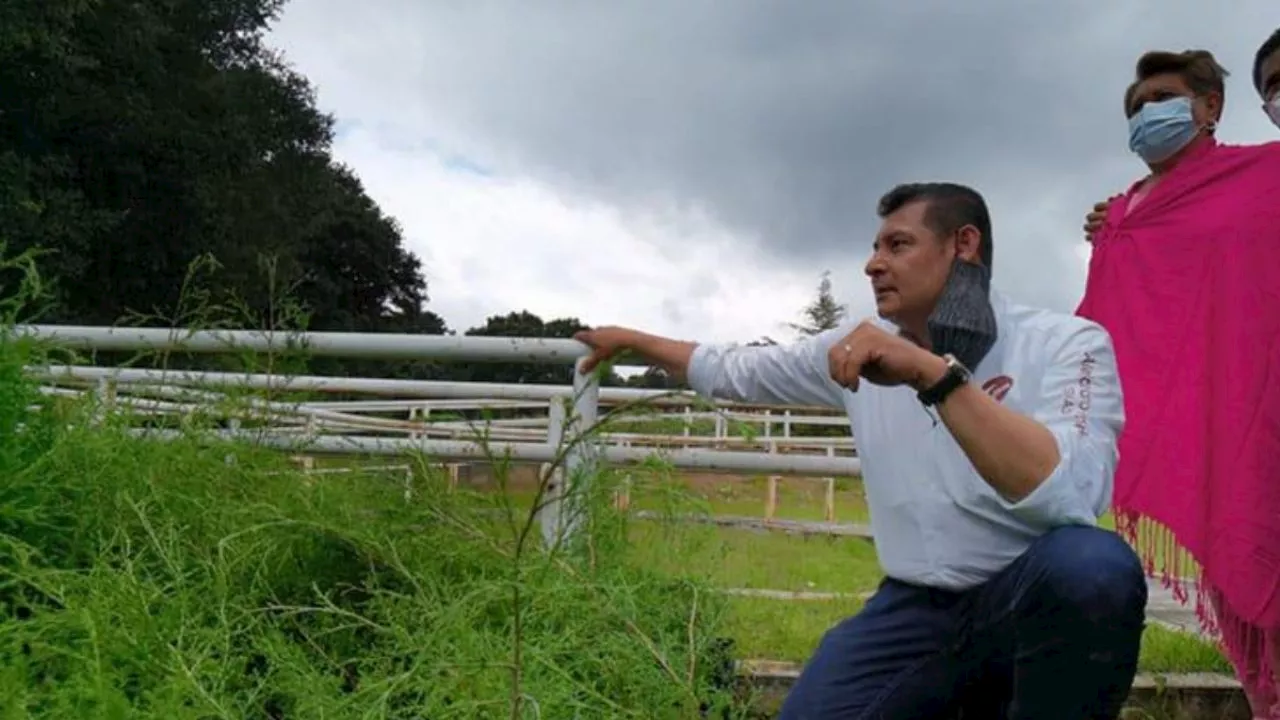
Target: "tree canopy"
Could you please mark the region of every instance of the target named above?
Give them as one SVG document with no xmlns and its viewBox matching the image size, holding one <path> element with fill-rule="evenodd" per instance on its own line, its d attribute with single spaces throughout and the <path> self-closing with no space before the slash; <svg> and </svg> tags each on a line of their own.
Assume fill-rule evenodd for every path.
<svg viewBox="0 0 1280 720">
<path fill-rule="evenodd" d="M 40 247 L 42 274 L 55 284 L 54 302 L 43 319 L 109 325 L 132 313 L 158 322 L 179 307 L 187 268 L 202 255 L 218 259 L 216 286 L 255 317 L 268 320 L 283 289 L 305 308 L 309 327 L 320 330 L 411 330 L 442 333 L 445 324 L 425 309 L 426 289 L 417 259 L 402 246 L 400 228 L 368 197 L 355 174 L 332 159 L 333 119 L 316 108 L 312 86 L 262 40 L 281 7 L 280 0 L 13 0 L 0 7 L 0 235 L 9 253 Z"/>
</svg>

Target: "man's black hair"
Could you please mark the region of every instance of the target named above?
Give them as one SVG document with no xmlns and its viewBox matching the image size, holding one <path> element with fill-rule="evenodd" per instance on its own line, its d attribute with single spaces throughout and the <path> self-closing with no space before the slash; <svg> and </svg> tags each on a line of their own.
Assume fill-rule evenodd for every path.
<svg viewBox="0 0 1280 720">
<path fill-rule="evenodd" d="M 911 202 L 925 201 L 927 205 L 924 215 L 924 222 L 938 237 L 946 237 L 956 232 L 966 225 L 972 225 L 980 232 L 979 259 L 988 269 L 992 268 L 993 253 L 992 232 L 989 211 L 981 194 L 969 187 L 952 183 L 913 183 L 896 186 L 879 200 L 877 211 L 881 218 L 887 217 Z"/>
<path fill-rule="evenodd" d="M 1280 51 L 1280 29 L 1277 29 L 1261 46 L 1258 50 L 1255 59 L 1253 67 L 1253 81 L 1256 89 L 1261 96 L 1264 90 L 1263 86 L 1262 67 L 1268 58 L 1275 53 Z"/>
</svg>

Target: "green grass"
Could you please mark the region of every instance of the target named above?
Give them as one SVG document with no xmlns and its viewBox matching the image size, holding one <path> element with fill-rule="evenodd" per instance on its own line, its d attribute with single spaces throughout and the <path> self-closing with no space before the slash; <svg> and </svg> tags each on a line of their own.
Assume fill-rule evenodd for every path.
<svg viewBox="0 0 1280 720">
<path fill-rule="evenodd" d="M 863 601 L 856 599 L 788 601 L 760 598 L 734 597 L 730 599 L 730 630 L 738 653 L 745 658 L 803 662 L 811 653 L 824 632 L 841 620 L 857 612 Z M 1140 671 L 1154 673 L 1217 672 L 1231 674 L 1231 667 L 1217 649 L 1199 638 L 1151 624 L 1144 633 L 1140 659 Z"/>
<path fill-rule="evenodd" d="M 659 523 L 637 523 L 630 533 L 636 557 L 648 565 L 673 576 L 693 573 L 715 587 L 842 593 L 855 597 L 827 600 L 785 600 L 736 596 L 729 599 L 729 627 L 739 657 L 803 662 L 827 628 L 858 610 L 862 602 L 859 596 L 874 590 L 881 577 L 872 544 L 859 538 L 803 537 L 777 533 L 695 526 L 672 526 Z M 1214 646 L 1197 637 L 1152 624 L 1144 634 L 1140 669 L 1147 672 L 1232 672 L 1228 663 Z M 713 513 L 761 515 L 765 485 L 762 479 L 738 481 L 727 479 L 722 483 L 704 483 L 694 493 L 702 510 Z M 778 489 L 778 517 L 821 520 L 823 491 L 820 484 L 800 478 L 781 482 Z M 837 493 L 837 521 L 865 522 L 866 510 L 859 487 L 851 484 Z M 633 494 L 633 507 L 661 507 L 657 492 Z M 667 549 L 675 537 L 683 537 L 683 553 L 672 553 Z"/>
<path fill-rule="evenodd" d="M 828 627 L 857 610 L 861 600 L 792 601 L 724 596 L 716 587 L 866 593 L 880 578 L 872 544 L 860 539 L 794 536 L 625 518 L 605 510 L 609 498 L 596 496 L 593 543 L 550 556 L 521 541 L 532 493 L 448 492 L 443 478 L 420 467 L 408 502 L 400 473 L 302 476 L 283 455 L 236 446 L 210 447 L 188 438 L 167 444 L 134 439 L 117 424 L 90 426 L 91 407 L 71 402 L 34 414 L 25 409 L 40 400 L 21 375 L 25 352 L 0 340 L 0 622 L 0 695 L 5 718 L 458 718 L 521 717 L 694 718 L 703 702 L 743 716 L 727 685 L 724 637 L 732 638 L 735 657 L 802 661 Z M 699 478 L 689 491 L 663 473 L 632 472 L 634 508 L 761 515 L 766 481 Z M 1152 627 L 1144 639 L 1143 670 L 1228 670 L 1215 650 L 1196 639 Z M 777 517 L 820 520 L 824 490 L 820 483 L 790 479 L 779 486 Z M 836 499 L 837 521 L 866 522 L 858 484 L 842 480 Z M 602 492 L 626 473 L 600 477 Z"/>
<path fill-rule="evenodd" d="M 875 589 L 881 575 L 872 544 L 863 539 L 793 535 L 662 522 L 632 522 L 628 528 L 629 554 L 636 562 L 669 577 L 694 577 L 711 587 L 842 593 L 853 597 L 828 600 L 787 600 L 745 597 L 728 597 L 727 632 L 734 639 L 736 656 L 803 662 L 826 630 L 861 607 L 861 596 Z M 632 477 L 631 505 L 633 509 L 706 512 L 715 514 L 760 516 L 764 512 L 767 478 L 699 477 L 693 488 L 661 471 L 635 470 L 615 475 Z M 1231 672 L 1230 666 L 1215 647 L 1199 638 L 1152 624 L 1144 635 L 1141 669 L 1148 672 Z M 822 520 L 825 491 L 823 483 L 791 477 L 777 484 L 776 518 Z M 839 522 L 866 522 L 868 515 L 859 483 L 846 479 L 837 484 L 835 517 Z M 522 512 L 531 507 L 533 496 L 529 489 L 508 489 L 506 496 Z M 1109 515 L 1100 524 L 1111 527 Z M 611 477 L 606 482 L 619 483 L 619 477 Z"/>
<path fill-rule="evenodd" d="M 631 558 L 669 577 L 695 577 L 711 587 L 842 593 L 853 597 L 828 600 L 784 600 L 767 598 L 729 597 L 727 627 L 738 657 L 803 662 L 824 632 L 838 621 L 858 611 L 862 596 L 874 590 L 882 576 L 872 544 L 864 539 L 796 535 L 662 522 L 633 522 L 628 531 Z M 692 488 L 662 472 L 630 471 L 632 482 L 631 505 L 632 509 L 672 510 L 672 503 L 683 503 L 682 510 L 727 515 L 762 515 L 767 484 L 765 478 L 701 477 Z M 1218 648 L 1199 638 L 1151 624 L 1144 635 L 1140 669 L 1147 672 L 1232 672 Z M 777 484 L 777 518 L 822 520 L 825 489 L 821 483 L 795 477 Z M 835 499 L 837 522 L 867 522 L 867 509 L 857 481 L 840 483 Z M 532 504 L 530 490 L 509 489 L 507 495 L 522 510 Z M 1109 516 L 1101 524 L 1111 527 Z"/>
<path fill-rule="evenodd" d="M 438 476 L 420 474 L 412 500 L 404 500 L 402 477 L 363 474 L 303 477 L 281 456 L 237 446 L 208 447 L 189 439 L 163 443 L 132 438 L 116 425 L 90 426 L 91 408 L 73 402 L 33 414 L 25 409 L 39 398 L 21 376 L 25 355 L 0 341 L 0 699 L 3 718 L 151 718 L 203 720 L 214 718 L 696 718 L 701 702 L 741 717 L 730 692 L 722 636 L 728 604 L 698 581 L 673 578 L 632 560 L 621 521 L 601 512 L 593 545 L 551 555 L 521 545 L 522 515 L 509 524 L 479 511 L 495 506 L 492 498 L 448 491 Z"/>
<path fill-rule="evenodd" d="M 796 591 L 855 593 L 873 590 L 881 577 L 872 544 L 859 538 L 801 537 L 778 533 L 696 527 L 672 527 L 656 523 L 635 523 L 631 532 L 632 552 L 641 562 L 671 575 L 694 575 L 719 588 L 757 588 Z M 678 554 L 668 551 L 673 539 L 684 535 L 684 551 Z M 691 537 L 701 538 L 701 542 L 690 542 Z"/>
</svg>

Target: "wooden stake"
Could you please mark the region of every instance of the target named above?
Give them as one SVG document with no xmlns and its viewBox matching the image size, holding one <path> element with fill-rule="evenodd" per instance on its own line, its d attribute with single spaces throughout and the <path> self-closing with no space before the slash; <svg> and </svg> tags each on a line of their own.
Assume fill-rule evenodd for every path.
<svg viewBox="0 0 1280 720">
<path fill-rule="evenodd" d="M 631 474 L 624 475 L 621 485 L 615 491 L 615 507 L 619 510 L 624 512 L 629 509 L 630 496 Z"/>
<path fill-rule="evenodd" d="M 824 518 L 826 522 L 831 523 L 835 522 L 835 479 L 832 477 L 824 478 L 826 483 L 824 507 Z"/>
<path fill-rule="evenodd" d="M 772 475 L 768 477 L 767 486 L 767 492 L 765 506 L 765 521 L 772 521 L 775 517 L 777 506 L 777 486 L 780 476 Z"/>
</svg>

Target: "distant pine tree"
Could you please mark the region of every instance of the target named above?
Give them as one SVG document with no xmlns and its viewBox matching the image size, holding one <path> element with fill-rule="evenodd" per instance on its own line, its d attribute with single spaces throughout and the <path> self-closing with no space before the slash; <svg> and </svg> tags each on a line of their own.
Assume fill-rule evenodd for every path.
<svg viewBox="0 0 1280 720">
<path fill-rule="evenodd" d="M 838 327 L 848 314 L 847 306 L 837 302 L 831 292 L 830 271 L 824 271 L 819 284 L 817 296 L 814 301 L 804 308 L 803 313 L 806 322 L 801 324 L 788 323 L 789 327 L 803 335 L 810 336 Z"/>
</svg>

